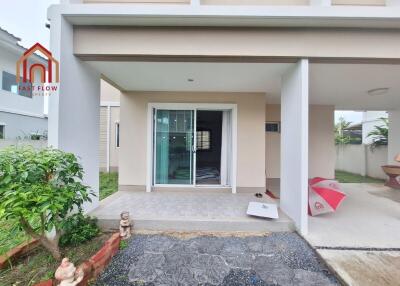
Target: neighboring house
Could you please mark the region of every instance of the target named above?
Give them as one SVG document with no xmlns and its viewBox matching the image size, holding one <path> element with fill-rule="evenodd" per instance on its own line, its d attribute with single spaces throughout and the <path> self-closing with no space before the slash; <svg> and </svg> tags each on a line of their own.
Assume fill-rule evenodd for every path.
<svg viewBox="0 0 400 286">
<path fill-rule="evenodd" d="M 372 143 L 373 138 L 368 136 L 369 133 L 375 129 L 375 126 L 384 126 L 384 123 L 383 123 L 381 118 L 388 118 L 388 113 L 385 111 L 365 111 L 363 112 L 362 125 L 362 136 L 363 144 L 367 145 Z"/>
<path fill-rule="evenodd" d="M 335 166 L 334 125 L 334 109 L 389 110 L 390 130 L 388 164 L 400 149 L 400 87 L 398 77 L 400 73 L 400 53 L 395 47 L 400 46 L 400 10 L 385 6 L 385 1 L 374 1 L 240 0 L 163 0 L 142 4 L 149 1 L 121 0 L 63 0 L 63 4 L 50 7 L 48 13 L 51 24 L 51 51 L 60 62 L 60 94 L 50 98 L 49 127 L 49 142 L 56 147 L 74 152 L 81 157 L 86 174 L 85 182 L 97 191 L 99 163 L 98 153 L 100 101 L 100 80 L 104 79 L 120 90 L 120 104 L 118 165 L 120 190 L 152 191 L 181 189 L 190 191 L 265 192 L 267 179 L 280 179 L 280 208 L 291 218 L 302 233 L 306 233 L 308 228 L 307 204 L 308 178 L 317 176 L 333 178 Z M 367 91 L 387 87 L 388 93 L 377 97 Z M 117 121 L 109 117 L 108 129 Z M 99 203 L 95 199 L 88 209 L 96 207 Z"/>
<path fill-rule="evenodd" d="M 99 159 L 100 171 L 109 172 L 113 172 L 118 171 L 118 161 L 119 139 L 120 99 L 120 91 L 103 80 L 101 81 L 100 110 L 100 155 Z"/>
<path fill-rule="evenodd" d="M 16 63 L 26 49 L 18 44 L 20 39 L 0 28 L 0 139 L 37 139 L 47 135 L 47 116 L 44 112 L 44 98 L 40 96 L 33 96 L 29 91 L 19 91 L 16 81 Z M 34 54 L 29 60 L 38 63 L 45 63 L 44 59 Z"/>
</svg>

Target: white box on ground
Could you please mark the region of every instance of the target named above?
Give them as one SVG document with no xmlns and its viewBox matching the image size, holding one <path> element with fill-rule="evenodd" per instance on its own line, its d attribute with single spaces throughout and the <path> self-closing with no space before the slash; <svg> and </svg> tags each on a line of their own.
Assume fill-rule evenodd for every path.
<svg viewBox="0 0 400 286">
<path fill-rule="evenodd" d="M 250 202 L 247 211 L 247 215 L 262 217 L 269 218 L 277 219 L 279 218 L 277 206 L 276 204 L 272 204 L 256 202 Z"/>
</svg>

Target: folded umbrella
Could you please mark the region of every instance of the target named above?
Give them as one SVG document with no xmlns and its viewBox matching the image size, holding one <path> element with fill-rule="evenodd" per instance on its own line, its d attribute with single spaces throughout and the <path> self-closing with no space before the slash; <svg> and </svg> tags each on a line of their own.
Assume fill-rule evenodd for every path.
<svg viewBox="0 0 400 286">
<path fill-rule="evenodd" d="M 311 216 L 313 216 L 336 211 L 337 208 L 346 196 L 341 190 L 339 183 L 336 181 L 318 177 L 309 180 L 309 188 L 308 201 L 309 199 L 308 211 Z"/>
</svg>

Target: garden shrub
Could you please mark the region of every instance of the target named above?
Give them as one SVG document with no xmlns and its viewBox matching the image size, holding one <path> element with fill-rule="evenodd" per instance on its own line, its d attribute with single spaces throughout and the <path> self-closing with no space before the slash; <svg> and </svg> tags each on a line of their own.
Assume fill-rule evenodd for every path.
<svg viewBox="0 0 400 286">
<path fill-rule="evenodd" d="M 100 229 L 97 225 L 97 220 L 88 216 L 84 216 L 82 213 L 78 213 L 71 216 L 66 219 L 63 225 L 63 229 L 64 233 L 60 236 L 60 246 L 75 246 L 90 240 L 95 237 L 100 233 Z"/>
<path fill-rule="evenodd" d="M 14 221 L 18 223 L 18 227 L 23 230 L 30 236 L 38 240 L 49 251 L 55 259 L 60 260 L 61 256 L 59 245 L 59 239 L 62 233 L 65 220 L 72 212 L 81 212 L 83 203 L 89 201 L 94 194 L 88 187 L 82 184 L 83 170 L 74 154 L 51 148 L 37 150 L 30 146 L 17 147 L 13 146 L 0 151 L 0 220 Z M 52 232 L 54 236 L 48 238 L 48 232 Z"/>
</svg>

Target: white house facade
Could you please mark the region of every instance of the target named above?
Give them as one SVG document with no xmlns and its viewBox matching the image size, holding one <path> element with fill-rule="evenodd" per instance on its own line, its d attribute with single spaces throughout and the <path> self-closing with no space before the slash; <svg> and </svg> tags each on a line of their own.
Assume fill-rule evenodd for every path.
<svg viewBox="0 0 400 286">
<path fill-rule="evenodd" d="M 26 50 L 26 49 L 17 43 L 21 40 L 4 30 L 0 29 L 0 120 L 0 139 L 30 139 L 34 136 L 40 136 L 47 135 L 47 116 L 44 109 L 44 97 L 40 96 L 33 96 L 30 92 L 18 90 L 16 83 L 16 63 L 20 57 Z M 34 55 L 31 60 L 39 63 L 45 61 L 38 56 Z"/>
<path fill-rule="evenodd" d="M 232 193 L 265 191 L 269 179 L 280 179 L 280 209 L 290 217 L 300 232 L 308 233 L 307 201 L 309 177 L 334 177 L 335 159 L 333 120 L 335 109 L 388 110 L 390 125 L 388 163 L 393 163 L 393 157 L 400 152 L 400 87 L 398 79 L 400 72 L 400 8 L 391 5 L 396 1 L 266 1 L 215 0 L 191 1 L 99 1 L 86 0 L 82 1 L 65 1 L 48 9 L 48 16 L 51 22 L 51 51 L 60 62 L 60 94 L 50 97 L 49 122 L 49 144 L 80 155 L 86 173 L 85 182 L 98 191 L 99 147 L 100 105 L 100 79 L 105 80 L 120 91 L 119 146 L 119 189 L 128 191 L 155 192 L 177 189 L 189 192 L 206 190 Z M 371 96 L 367 91 L 384 87 L 389 89 L 385 96 Z M 97 207 L 96 199 L 87 209 Z"/>
</svg>

